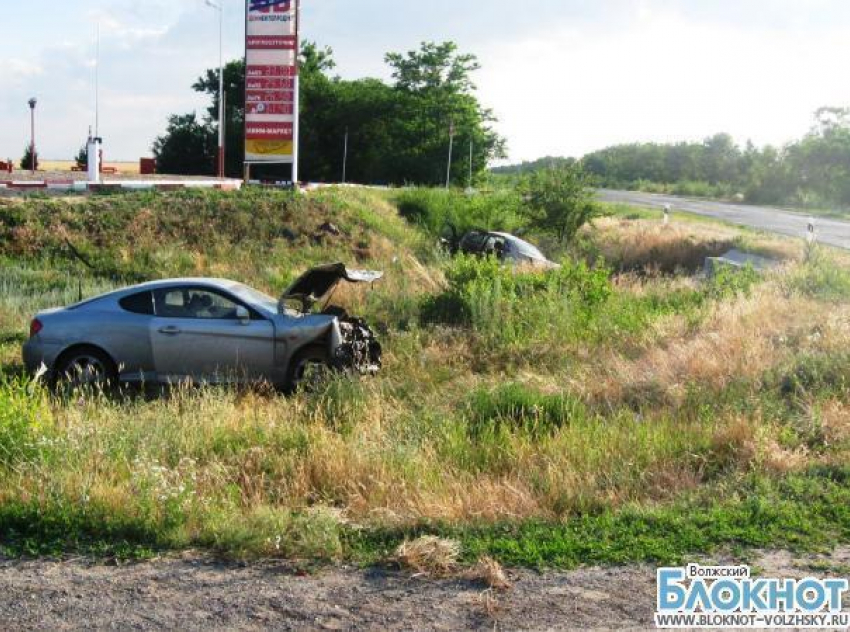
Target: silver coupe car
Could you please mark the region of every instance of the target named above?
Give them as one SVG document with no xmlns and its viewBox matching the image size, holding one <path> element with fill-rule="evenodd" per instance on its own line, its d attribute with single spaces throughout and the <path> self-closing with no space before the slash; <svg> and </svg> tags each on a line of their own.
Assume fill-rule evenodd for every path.
<svg viewBox="0 0 850 632">
<path fill-rule="evenodd" d="M 381 347 L 370 328 L 362 320 L 349 316 L 344 310 L 324 305 L 340 282 L 371 283 L 383 277 L 379 272 L 349 270 L 342 263 L 315 268 L 302 275 L 279 300 L 239 283 L 218 279 L 175 279 L 148 283 L 109 293 L 68 307 L 39 312 L 31 323 L 30 337 L 23 347 L 24 366 L 33 373 L 45 366 L 51 383 L 64 382 L 75 386 L 88 384 L 197 382 L 210 383 L 267 382 L 281 389 L 292 390 L 332 369 L 373 375 L 381 368 Z"/>
</svg>

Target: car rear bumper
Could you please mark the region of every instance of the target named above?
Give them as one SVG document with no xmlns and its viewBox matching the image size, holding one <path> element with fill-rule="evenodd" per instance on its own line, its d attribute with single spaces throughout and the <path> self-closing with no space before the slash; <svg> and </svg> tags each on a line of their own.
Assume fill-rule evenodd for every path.
<svg viewBox="0 0 850 632">
<path fill-rule="evenodd" d="M 36 373 L 44 363 L 48 370 L 52 370 L 56 359 L 60 351 L 59 345 L 44 344 L 36 338 L 30 338 L 23 346 L 23 361 L 26 371 L 30 374 Z"/>
</svg>

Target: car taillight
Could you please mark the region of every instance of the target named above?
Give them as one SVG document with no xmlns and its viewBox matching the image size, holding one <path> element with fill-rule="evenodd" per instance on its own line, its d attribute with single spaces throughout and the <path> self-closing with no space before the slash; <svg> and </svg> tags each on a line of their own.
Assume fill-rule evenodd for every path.
<svg viewBox="0 0 850 632">
<path fill-rule="evenodd" d="M 43 325 L 38 319 L 34 319 L 31 323 L 30 328 L 30 337 L 33 337 L 43 330 Z"/>
</svg>

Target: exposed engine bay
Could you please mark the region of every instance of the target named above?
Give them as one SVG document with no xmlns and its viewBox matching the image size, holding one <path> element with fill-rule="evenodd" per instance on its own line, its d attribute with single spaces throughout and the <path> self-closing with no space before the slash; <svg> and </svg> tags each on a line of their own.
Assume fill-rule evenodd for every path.
<svg viewBox="0 0 850 632">
<path fill-rule="evenodd" d="M 322 313 L 326 315 L 334 316 L 338 318 L 342 340 L 335 352 L 334 362 L 338 370 L 354 370 L 362 375 L 376 375 L 382 367 L 382 348 L 373 331 L 364 320 L 350 316 L 341 308 L 334 306 L 326 309 Z"/>
<path fill-rule="evenodd" d="M 370 285 L 384 276 L 382 272 L 349 269 L 342 263 L 320 266 L 309 270 L 295 281 L 281 296 L 278 307 L 280 313 L 288 313 L 288 304 L 296 304 L 296 312 L 302 314 L 310 314 L 318 304 L 325 303 L 319 314 L 335 318 L 339 325 L 339 342 L 332 351 L 330 360 L 335 369 L 342 371 L 354 371 L 362 375 L 373 375 L 378 373 L 382 366 L 382 348 L 373 331 L 363 319 L 353 317 L 340 307 L 329 305 L 335 290 L 340 282 Z"/>
</svg>

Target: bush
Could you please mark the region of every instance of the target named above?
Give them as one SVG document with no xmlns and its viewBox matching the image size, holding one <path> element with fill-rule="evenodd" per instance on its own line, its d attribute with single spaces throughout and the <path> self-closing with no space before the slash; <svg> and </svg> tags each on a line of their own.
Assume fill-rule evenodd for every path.
<svg viewBox="0 0 850 632">
<path fill-rule="evenodd" d="M 39 427 L 44 413 L 42 400 L 38 397 L 33 397 L 30 392 L 36 386 L 22 379 L 5 379 L 0 373 L 0 465 L 11 466 L 20 461 L 32 457 L 36 451 L 36 431 Z"/>
<path fill-rule="evenodd" d="M 468 419 L 471 431 L 474 435 L 486 428 L 497 428 L 503 426 L 509 429 L 521 429 L 533 436 L 544 434 L 563 426 L 574 419 L 587 417 L 586 406 L 576 398 L 560 395 L 544 395 L 521 384 L 509 384 L 492 391 L 480 390 L 473 394 L 468 403 Z"/>
<path fill-rule="evenodd" d="M 594 200 L 595 193 L 590 187 L 590 180 L 579 165 L 567 164 L 534 172 L 523 181 L 520 188 L 525 200 L 524 212 L 532 228 L 555 235 L 560 243 L 571 242 L 581 228 L 599 214 L 599 208 Z"/>
<path fill-rule="evenodd" d="M 760 274 L 749 264 L 740 269 L 730 266 L 719 266 L 708 282 L 706 289 L 707 298 L 718 300 L 734 297 L 741 294 L 749 295 L 753 287 L 760 279 Z"/>
<path fill-rule="evenodd" d="M 789 280 L 789 289 L 807 296 L 829 300 L 841 299 L 850 296 L 850 274 L 847 270 L 830 259 L 817 249 L 813 249 L 810 253 L 807 261 L 796 269 Z"/>
<path fill-rule="evenodd" d="M 39 167 L 39 158 L 37 152 L 33 153 L 32 147 L 28 145 L 25 149 L 24 155 L 20 162 L 21 169 L 26 170 L 37 170 Z"/>
<path fill-rule="evenodd" d="M 397 195 L 397 202 L 400 214 L 411 222 L 421 227 L 435 237 L 443 235 L 449 227 L 453 227 L 459 236 L 471 229 L 514 231 L 523 226 L 519 213 L 521 201 L 515 190 L 503 189 L 490 193 L 468 195 L 457 191 L 427 188 L 406 189 Z"/>
<path fill-rule="evenodd" d="M 514 268 L 502 265 L 494 258 L 480 258 L 460 256 L 451 261 L 446 273 L 449 288 L 442 294 L 428 299 L 423 309 L 425 321 L 469 325 L 484 340 L 494 344 L 501 344 L 521 341 L 528 343 L 542 338 L 551 339 L 554 334 L 564 337 L 571 337 L 582 330 L 599 306 L 608 300 L 612 292 L 608 268 L 590 268 L 583 262 L 565 261 L 561 268 L 545 271 Z"/>
</svg>

